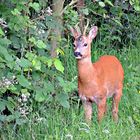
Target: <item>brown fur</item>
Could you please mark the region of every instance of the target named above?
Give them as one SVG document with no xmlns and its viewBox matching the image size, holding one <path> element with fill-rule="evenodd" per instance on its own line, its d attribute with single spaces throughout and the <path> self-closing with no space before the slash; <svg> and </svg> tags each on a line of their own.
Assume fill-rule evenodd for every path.
<svg viewBox="0 0 140 140">
<path fill-rule="evenodd" d="M 76 29 L 71 29 L 72 33 L 75 38 L 74 46 L 75 45 L 74 51 L 76 52 L 77 51 L 81 53 L 81 56 L 75 57 L 77 58 L 78 76 L 78 88 L 79 96 L 82 100 L 85 112 L 85 117 L 87 122 L 91 122 L 92 110 L 92 104 L 94 101 L 97 105 L 98 109 L 98 121 L 100 122 L 102 119 L 106 110 L 106 99 L 109 97 L 113 97 L 112 110 L 113 119 L 116 121 L 118 120 L 118 107 L 122 94 L 123 82 L 124 76 L 124 72 L 122 66 L 120 62 L 115 56 L 111 56 L 107 55 L 100 57 L 100 58 L 97 62 L 93 63 L 92 64 L 91 57 L 91 45 L 92 39 L 96 36 L 98 28 L 94 25 L 93 27 L 90 31 L 88 36 L 81 36 L 81 39 L 79 39 L 79 34 Z M 86 44 L 84 48 L 84 43 L 88 43 L 86 48 Z"/>
</svg>

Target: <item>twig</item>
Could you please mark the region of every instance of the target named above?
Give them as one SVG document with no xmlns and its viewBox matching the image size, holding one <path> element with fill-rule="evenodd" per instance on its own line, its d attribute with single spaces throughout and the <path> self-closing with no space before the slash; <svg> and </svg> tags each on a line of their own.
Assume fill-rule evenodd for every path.
<svg viewBox="0 0 140 140">
<path fill-rule="evenodd" d="M 45 20 L 45 15 L 40 15 L 42 16 L 37 17 L 31 20 L 34 21 L 39 19 L 40 21 L 40 19 L 43 20 Z"/>
<path fill-rule="evenodd" d="M 73 0 L 66 6 L 65 7 L 60 14 L 61 15 L 65 12 L 67 8 L 73 5 L 79 1 L 77 0 Z"/>
</svg>

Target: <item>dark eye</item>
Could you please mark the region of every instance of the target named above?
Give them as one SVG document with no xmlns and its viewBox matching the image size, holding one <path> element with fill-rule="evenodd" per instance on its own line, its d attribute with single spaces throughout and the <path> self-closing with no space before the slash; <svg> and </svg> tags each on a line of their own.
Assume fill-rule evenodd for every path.
<svg viewBox="0 0 140 140">
<path fill-rule="evenodd" d="M 87 43 L 85 43 L 84 46 L 85 48 L 87 45 Z"/>
</svg>

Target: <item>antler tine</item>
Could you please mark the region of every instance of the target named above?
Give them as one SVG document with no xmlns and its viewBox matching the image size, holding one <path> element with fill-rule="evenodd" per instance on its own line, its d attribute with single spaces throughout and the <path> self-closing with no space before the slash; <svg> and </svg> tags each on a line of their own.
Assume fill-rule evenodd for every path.
<svg viewBox="0 0 140 140">
<path fill-rule="evenodd" d="M 77 33 L 81 34 L 81 31 L 78 25 L 79 25 L 79 21 L 75 26 L 75 29 L 79 32 Z"/>
<path fill-rule="evenodd" d="M 87 19 L 87 24 L 84 29 L 83 35 L 86 35 L 86 31 L 89 25 L 89 19 Z"/>
</svg>

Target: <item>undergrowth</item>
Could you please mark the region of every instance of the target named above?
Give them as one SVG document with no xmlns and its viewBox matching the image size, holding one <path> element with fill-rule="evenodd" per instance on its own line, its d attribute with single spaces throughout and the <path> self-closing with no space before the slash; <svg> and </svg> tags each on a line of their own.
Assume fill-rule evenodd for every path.
<svg viewBox="0 0 140 140">
<path fill-rule="evenodd" d="M 82 106 L 77 96 L 73 95 L 75 93 L 70 93 L 74 96 L 70 100 L 70 105 L 71 103 L 70 109 L 66 109 L 59 106 L 55 101 L 48 105 L 44 104 L 40 107 L 41 106 L 34 105 L 37 109 L 32 111 L 31 115 L 27 117 L 27 122 L 20 125 L 16 125 L 15 123 L 5 124 L 1 125 L 0 136 L 1 140 L 32 140 L 30 139 L 37 140 L 122 140 L 120 139 L 127 140 L 140 140 L 140 120 L 139 116 L 140 112 L 140 87 L 139 89 L 140 81 L 140 77 L 139 73 L 140 67 L 140 60 L 139 47 L 131 48 L 119 50 L 105 49 L 98 48 L 96 46 L 92 48 L 92 57 L 93 61 L 97 60 L 101 55 L 106 54 L 113 55 L 117 56 L 120 60 L 123 66 L 125 73 L 124 87 L 123 92 L 123 96 L 119 108 L 119 120 L 118 124 L 115 124 L 112 119 L 111 112 L 111 99 L 108 100 L 108 109 L 107 113 L 100 126 L 97 122 L 97 110 L 95 105 L 93 105 L 93 115 L 92 122 L 91 126 L 87 125 L 84 120 L 84 114 Z M 70 79 L 76 77 L 76 61 L 73 56 L 72 52 L 72 48 L 65 48 L 65 53 L 66 53 L 64 61 L 65 65 L 65 76 Z"/>
</svg>

